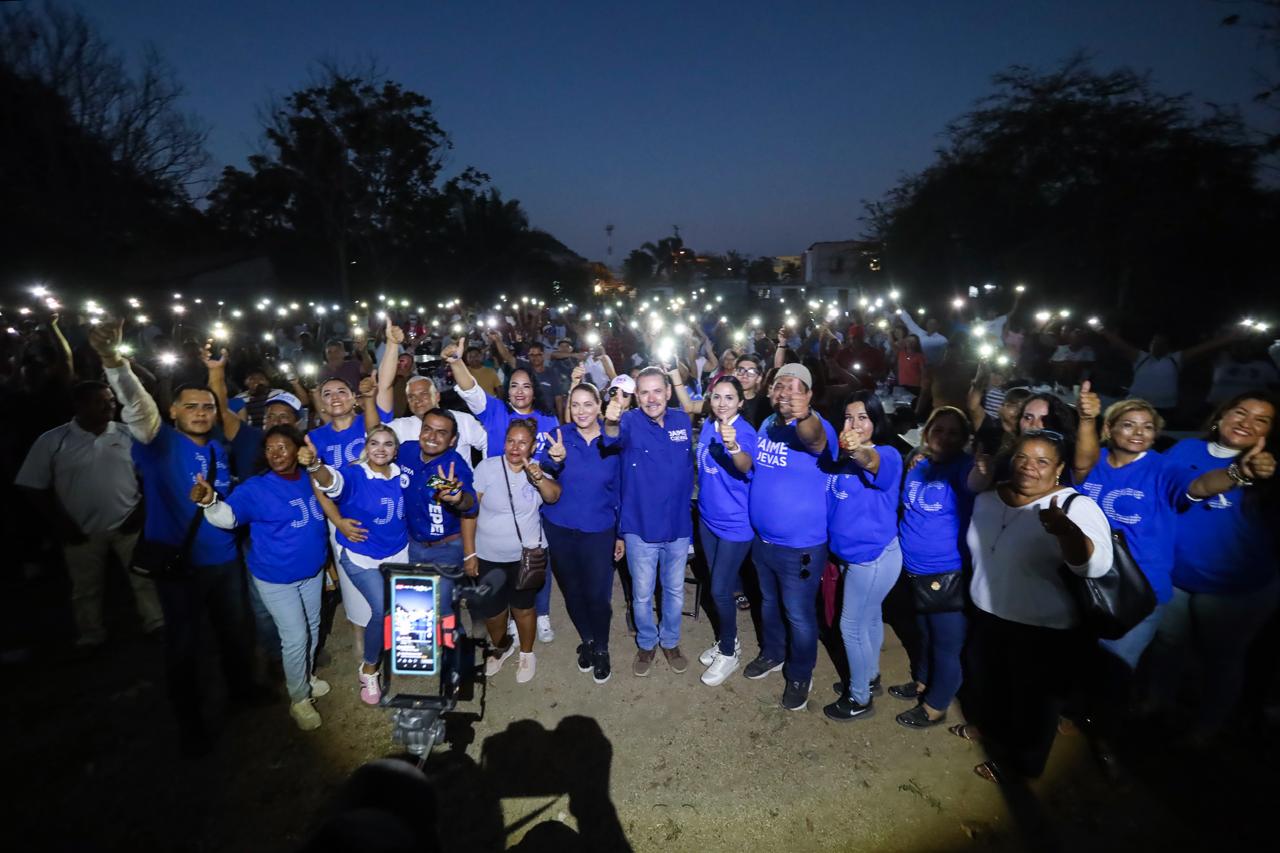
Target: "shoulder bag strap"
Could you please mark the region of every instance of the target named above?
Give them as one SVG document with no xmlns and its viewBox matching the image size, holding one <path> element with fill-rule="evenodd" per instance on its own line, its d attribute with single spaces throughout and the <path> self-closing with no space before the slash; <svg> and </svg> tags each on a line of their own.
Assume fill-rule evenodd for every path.
<svg viewBox="0 0 1280 853">
<path fill-rule="evenodd" d="M 509 474 L 505 460 L 501 458 L 500 462 L 501 468 L 508 493 L 509 502 L 518 539 L 522 549 L 525 547 L 523 543 L 523 537 L 518 525 L 518 520 L 514 505 L 513 495 L 509 480 Z"/>
</svg>

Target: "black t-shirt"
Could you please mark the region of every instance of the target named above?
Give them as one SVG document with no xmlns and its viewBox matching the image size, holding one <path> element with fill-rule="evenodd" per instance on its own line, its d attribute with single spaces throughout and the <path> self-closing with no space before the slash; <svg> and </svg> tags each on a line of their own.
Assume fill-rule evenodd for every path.
<svg viewBox="0 0 1280 853">
<path fill-rule="evenodd" d="M 768 396 L 761 393 L 752 398 L 745 400 L 742 409 L 742 416 L 751 424 L 753 428 L 758 430 L 765 419 L 772 413 L 773 409 Z"/>
</svg>

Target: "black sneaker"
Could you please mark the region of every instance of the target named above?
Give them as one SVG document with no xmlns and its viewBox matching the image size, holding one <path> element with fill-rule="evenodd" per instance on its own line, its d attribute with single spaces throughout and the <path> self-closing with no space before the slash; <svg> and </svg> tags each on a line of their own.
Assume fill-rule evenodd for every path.
<svg viewBox="0 0 1280 853">
<path fill-rule="evenodd" d="M 590 643 L 582 643 L 577 648 L 577 666 L 580 672 L 591 672 L 593 669 L 593 645 Z"/>
<path fill-rule="evenodd" d="M 868 683 L 871 696 L 883 695 L 883 689 L 880 675 L 878 675 Z"/>
<path fill-rule="evenodd" d="M 869 699 L 865 704 L 857 703 L 845 696 L 824 707 L 823 712 L 830 719 L 843 722 L 861 718 L 867 718 L 873 716 L 873 700 Z"/>
<path fill-rule="evenodd" d="M 610 660 L 608 651 L 597 650 L 593 652 L 593 679 L 596 684 L 604 684 L 611 678 L 611 671 Z"/>
<path fill-rule="evenodd" d="M 744 670 L 744 674 L 748 679 L 757 680 L 763 678 L 773 672 L 781 670 L 784 664 L 782 661 L 775 661 L 766 657 L 762 653 L 749 663 L 747 665 Z"/>
<path fill-rule="evenodd" d="M 881 684 L 881 677 L 878 676 L 869 683 L 870 696 L 875 696 L 880 695 L 884 692 Z M 842 696 L 846 695 L 848 691 L 845 681 L 837 681 L 832 684 L 832 690 L 838 696 Z"/>
<path fill-rule="evenodd" d="M 916 681 L 906 683 L 892 686 L 888 689 L 889 695 L 895 698 L 906 701 L 917 701 L 923 696 L 918 690 Z"/>
<path fill-rule="evenodd" d="M 799 711 L 806 708 L 812 685 L 811 680 L 797 681 L 787 679 L 781 701 L 781 706 L 785 709 L 791 711 Z"/>
</svg>

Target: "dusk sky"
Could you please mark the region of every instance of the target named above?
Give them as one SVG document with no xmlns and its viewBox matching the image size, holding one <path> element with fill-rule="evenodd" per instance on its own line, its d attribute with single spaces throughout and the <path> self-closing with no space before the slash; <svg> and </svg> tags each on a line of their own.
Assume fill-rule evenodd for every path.
<svg viewBox="0 0 1280 853">
<path fill-rule="evenodd" d="M 1071 2 L 786 3 L 768 2 L 579 3 L 575 2 L 268 2 L 172 3 L 116 0 L 83 6 L 117 47 L 134 54 L 150 41 L 172 62 L 189 93 L 186 106 L 211 125 L 209 145 L 216 166 L 239 164 L 259 145 L 258 113 L 270 93 L 283 94 L 305 83 L 313 61 L 326 57 L 354 63 L 374 57 L 392 78 L 434 100 L 436 118 L 454 141 L 450 173 L 470 164 L 489 174 L 503 194 L 520 200 L 535 226 L 548 230 L 585 257 L 605 259 L 605 223 L 616 225 L 614 263 L 644 241 L 668 235 L 677 223 L 687 244 L 705 252 L 735 249 L 753 255 L 797 254 L 814 241 L 851 238 L 861 232 L 862 199 L 878 197 L 902 174 L 928 165 L 944 124 L 991 90 L 990 75 L 1014 63 L 1049 69 L 1079 48 L 1089 52 L 1100 71 L 1124 65 L 1150 71 L 1158 90 L 1191 93 L 1196 102 L 1247 103 L 1270 60 L 1251 30 L 1219 27 L 1222 18 L 1249 5 L 1197 0 L 1075 0 Z M 1274 118 L 1254 107 L 1247 115 L 1257 124 Z"/>
</svg>

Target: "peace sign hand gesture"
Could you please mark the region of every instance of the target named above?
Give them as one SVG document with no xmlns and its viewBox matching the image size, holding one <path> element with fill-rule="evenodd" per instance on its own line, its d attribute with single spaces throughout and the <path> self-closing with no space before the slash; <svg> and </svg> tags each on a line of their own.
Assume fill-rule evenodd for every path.
<svg viewBox="0 0 1280 853">
<path fill-rule="evenodd" d="M 561 429 L 555 430 L 555 439 L 548 446 L 547 450 L 549 458 L 558 464 L 564 463 L 567 453 L 563 440 Z"/>
<path fill-rule="evenodd" d="M 1062 507 L 1058 503 L 1058 498 L 1055 494 L 1048 507 L 1039 511 L 1039 518 L 1045 530 L 1055 536 L 1061 536 L 1074 532 L 1076 528 L 1075 523 L 1071 521 Z"/>
<path fill-rule="evenodd" d="M 457 506 L 463 499 L 462 483 L 456 479 L 455 468 L 455 462 L 451 462 L 447 474 L 442 466 L 437 465 L 437 474 L 440 479 L 446 481 L 435 486 L 437 501 Z"/>
<path fill-rule="evenodd" d="M 1263 437 L 1241 457 L 1238 463 L 1240 473 L 1245 477 L 1251 480 L 1269 479 L 1274 475 L 1276 466 L 1275 456 L 1265 450 L 1266 439 Z"/>
</svg>

